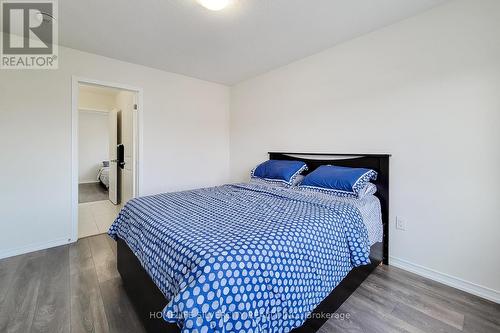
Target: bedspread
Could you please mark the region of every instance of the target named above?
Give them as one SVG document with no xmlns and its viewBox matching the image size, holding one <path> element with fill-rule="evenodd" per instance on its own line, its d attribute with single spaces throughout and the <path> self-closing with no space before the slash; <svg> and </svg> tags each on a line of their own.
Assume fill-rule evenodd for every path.
<svg viewBox="0 0 500 333">
<path fill-rule="evenodd" d="M 288 332 L 303 323 L 314 309 L 340 282 L 352 268 L 369 263 L 369 244 L 367 231 L 357 208 L 348 203 L 329 198 L 312 197 L 293 191 L 254 184 L 235 184 L 210 188 L 142 197 L 128 201 L 109 230 L 110 237 L 123 239 L 138 258 L 142 265 L 169 302 L 163 311 L 164 320 L 178 324 L 184 332 Z"/>
</svg>

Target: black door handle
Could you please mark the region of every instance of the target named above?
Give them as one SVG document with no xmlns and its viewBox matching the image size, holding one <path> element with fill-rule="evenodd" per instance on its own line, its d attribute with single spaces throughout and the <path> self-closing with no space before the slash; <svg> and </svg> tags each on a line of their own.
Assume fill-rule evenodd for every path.
<svg viewBox="0 0 500 333">
<path fill-rule="evenodd" d="M 125 164 L 124 157 L 124 145 L 122 144 L 118 144 L 117 147 L 117 158 L 118 166 L 122 169 L 124 169 Z"/>
</svg>

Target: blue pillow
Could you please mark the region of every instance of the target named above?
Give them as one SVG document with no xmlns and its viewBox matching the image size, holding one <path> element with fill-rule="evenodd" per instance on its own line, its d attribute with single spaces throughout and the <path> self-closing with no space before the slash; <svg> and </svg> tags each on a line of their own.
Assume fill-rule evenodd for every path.
<svg viewBox="0 0 500 333">
<path fill-rule="evenodd" d="M 292 185 L 296 177 L 305 170 L 307 170 L 307 166 L 304 162 L 287 160 L 269 160 L 262 163 L 252 170 L 251 177 L 256 178 L 263 179 L 268 181 L 284 183 L 290 186 Z"/>
<path fill-rule="evenodd" d="M 300 188 L 307 189 L 311 189 L 346 197 L 358 197 L 359 194 L 371 180 L 376 180 L 377 174 L 374 170 L 362 168 L 354 168 L 329 165 L 322 165 L 306 176 L 299 186 Z"/>
</svg>

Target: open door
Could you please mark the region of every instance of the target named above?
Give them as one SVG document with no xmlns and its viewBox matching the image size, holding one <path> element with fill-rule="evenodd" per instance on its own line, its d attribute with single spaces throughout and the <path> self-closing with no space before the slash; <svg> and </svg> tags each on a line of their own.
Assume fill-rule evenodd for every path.
<svg viewBox="0 0 500 333">
<path fill-rule="evenodd" d="M 117 153 L 118 135 L 118 109 L 114 109 L 109 112 L 108 118 L 109 134 L 109 162 L 110 160 L 109 168 L 109 199 L 114 205 L 118 204 L 118 157 Z"/>
</svg>

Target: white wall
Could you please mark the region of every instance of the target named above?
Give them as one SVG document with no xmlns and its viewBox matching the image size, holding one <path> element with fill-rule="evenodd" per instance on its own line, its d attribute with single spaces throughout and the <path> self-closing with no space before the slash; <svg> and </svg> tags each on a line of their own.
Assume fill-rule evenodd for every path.
<svg viewBox="0 0 500 333">
<path fill-rule="evenodd" d="M 111 110 L 116 104 L 116 98 L 117 92 L 107 89 L 96 87 L 84 85 L 80 85 L 79 94 L 79 98 L 78 102 L 79 108 L 83 109 L 106 110 Z"/>
<path fill-rule="evenodd" d="M 97 182 L 97 173 L 102 165 L 102 161 L 109 160 L 109 139 L 108 114 L 103 112 L 99 112 L 79 111 L 79 183 Z"/>
<path fill-rule="evenodd" d="M 78 102 L 79 114 L 79 134 L 78 143 L 79 183 L 97 182 L 97 174 L 99 169 L 102 165 L 102 161 L 109 159 L 109 138 L 108 115 L 104 112 L 113 109 L 116 105 L 117 91 L 84 85 L 80 85 L 79 90 Z M 105 111 L 103 112 L 94 112 L 96 111 Z"/>
<path fill-rule="evenodd" d="M 234 181 L 246 179 L 251 168 L 267 158 L 267 151 L 335 152 L 358 153 L 381 152 L 394 154 L 391 161 L 391 228 L 390 251 L 393 261 L 456 285 L 469 290 L 500 301 L 500 200 L 498 168 L 500 164 L 500 1 L 493 0 L 454 1 L 418 16 L 369 34 L 237 85 L 231 93 L 231 174 Z M 397 214 L 407 220 L 407 231 L 395 231 L 394 221 Z"/>
<path fill-rule="evenodd" d="M 146 194 L 220 184 L 228 179 L 229 95 L 228 87 L 61 47 L 59 57 L 60 68 L 56 70 L 0 70 L 0 150 L 1 154 L 0 175 L 0 258 L 68 241 L 71 235 L 71 79 L 73 75 L 143 88 L 144 94 L 143 121 L 143 183 L 139 194 Z"/>
</svg>

